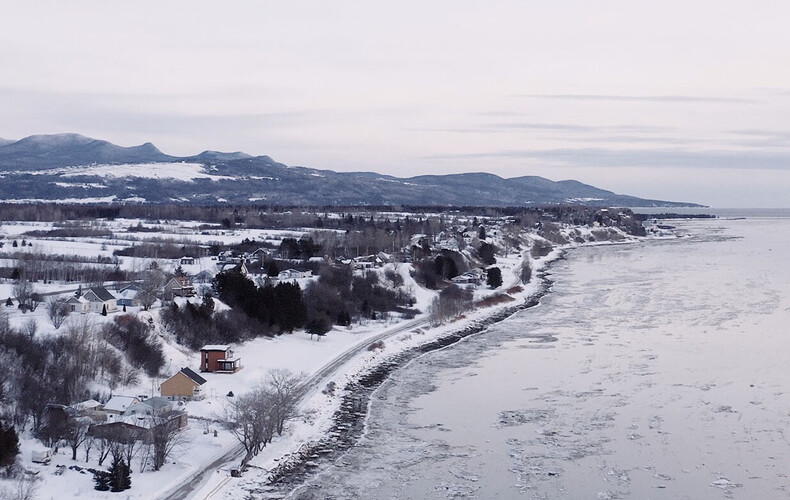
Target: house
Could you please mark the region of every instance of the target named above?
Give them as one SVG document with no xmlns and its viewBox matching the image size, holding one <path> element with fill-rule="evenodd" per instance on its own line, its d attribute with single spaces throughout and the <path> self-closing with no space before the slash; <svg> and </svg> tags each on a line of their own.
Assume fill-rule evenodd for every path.
<svg viewBox="0 0 790 500">
<path fill-rule="evenodd" d="M 482 280 L 482 274 L 473 270 L 461 274 L 451 279 L 454 284 L 463 285 L 479 285 Z"/>
<path fill-rule="evenodd" d="M 193 283 L 200 283 L 202 284 L 209 283 L 214 279 L 214 274 L 207 270 L 203 270 L 198 273 L 194 275 L 192 279 Z"/>
<path fill-rule="evenodd" d="M 233 353 L 229 345 L 207 345 L 200 349 L 200 370 L 204 372 L 233 373 L 242 368 L 239 357 L 233 357 Z"/>
<path fill-rule="evenodd" d="M 92 425 L 89 432 L 91 436 L 103 437 L 108 436 L 114 438 L 121 436 L 125 439 L 139 440 L 149 443 L 153 441 L 155 435 L 154 430 L 160 428 L 167 428 L 178 429 L 188 426 L 188 415 L 184 410 L 174 409 L 169 401 L 165 400 L 169 405 L 164 405 L 158 402 L 148 405 L 140 403 L 134 407 L 134 413 L 116 414 L 108 414 L 106 421 Z M 149 398 L 156 400 L 165 398 Z"/>
<path fill-rule="evenodd" d="M 142 290 L 137 285 L 129 285 L 119 290 L 116 302 L 119 307 L 139 307 L 143 304 L 140 299 Z"/>
<path fill-rule="evenodd" d="M 180 398 L 181 399 L 201 399 L 203 395 L 202 393 L 201 386 L 206 383 L 206 380 L 189 368 L 186 367 L 160 384 L 160 396 L 172 399 Z"/>
<path fill-rule="evenodd" d="M 287 269 L 278 273 L 277 278 L 278 281 L 292 280 L 295 279 L 307 278 L 312 276 L 312 271 L 309 270 L 305 271 L 301 271 L 294 269 Z"/>
<path fill-rule="evenodd" d="M 110 399 L 104 406 L 103 411 L 109 414 L 115 414 L 119 415 L 125 412 L 128 407 L 140 402 L 139 398 L 131 396 L 125 396 L 114 395 Z"/>
<path fill-rule="evenodd" d="M 190 256 L 185 256 L 181 258 L 180 259 L 180 265 L 191 265 L 195 264 L 195 258 Z"/>
<path fill-rule="evenodd" d="M 170 300 L 174 297 L 193 297 L 196 293 L 193 284 L 185 277 L 173 277 L 164 287 L 165 296 Z"/>
<path fill-rule="evenodd" d="M 219 273 L 224 272 L 237 272 L 245 276 L 249 275 L 248 268 L 244 262 L 237 263 L 231 262 L 221 262 L 217 264 L 217 268 Z"/>
<path fill-rule="evenodd" d="M 160 415 L 173 410 L 173 403 L 165 397 L 152 397 L 131 405 L 129 405 L 123 413 L 124 416 L 128 416 L 141 415 L 145 416 Z"/>
<path fill-rule="evenodd" d="M 78 297 L 71 297 L 65 302 L 71 313 L 81 313 L 83 314 L 89 312 L 89 302 L 82 296 Z"/>
<path fill-rule="evenodd" d="M 103 287 L 92 287 L 81 297 L 87 300 L 89 305 L 88 309 L 92 312 L 102 313 L 103 312 L 110 313 L 118 310 L 117 301 L 114 295 Z"/>
<path fill-rule="evenodd" d="M 258 248 L 249 255 L 250 260 L 256 260 L 256 259 L 262 262 L 267 258 L 269 257 L 269 251 L 263 248 Z"/>
</svg>

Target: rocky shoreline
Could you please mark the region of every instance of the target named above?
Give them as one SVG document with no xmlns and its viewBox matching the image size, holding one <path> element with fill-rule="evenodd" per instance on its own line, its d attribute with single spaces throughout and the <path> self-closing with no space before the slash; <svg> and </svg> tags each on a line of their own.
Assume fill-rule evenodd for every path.
<svg viewBox="0 0 790 500">
<path fill-rule="evenodd" d="M 343 388 L 340 408 L 333 416 L 333 423 L 326 436 L 319 441 L 307 443 L 297 452 L 282 460 L 278 466 L 270 471 L 267 482 L 250 491 L 248 498 L 284 498 L 296 487 L 304 482 L 319 470 L 335 461 L 356 443 L 363 434 L 372 393 L 386 381 L 391 373 L 424 354 L 450 346 L 470 336 L 484 331 L 491 325 L 502 321 L 516 313 L 538 305 L 542 297 L 549 293 L 553 282 L 550 278 L 550 264 L 546 269 L 536 274 L 541 283 L 539 291 L 529 296 L 520 304 L 504 308 L 463 328 L 390 357 L 363 373 Z M 564 250 L 552 263 L 566 258 Z"/>
</svg>

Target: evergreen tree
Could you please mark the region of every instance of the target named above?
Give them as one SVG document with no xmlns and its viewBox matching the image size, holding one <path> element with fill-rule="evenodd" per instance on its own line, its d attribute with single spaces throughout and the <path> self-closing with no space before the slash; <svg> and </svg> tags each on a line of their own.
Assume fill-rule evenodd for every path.
<svg viewBox="0 0 790 500">
<path fill-rule="evenodd" d="M 11 297 L 9 296 L 5 304 L 7 308 L 13 306 L 13 301 Z"/>
<path fill-rule="evenodd" d="M 110 491 L 110 479 L 111 475 L 110 472 L 104 471 L 96 471 L 94 474 L 94 489 L 100 491 Z"/>
<path fill-rule="evenodd" d="M 120 492 L 130 488 L 131 486 L 131 472 L 129 467 L 121 457 L 116 457 L 109 469 L 109 477 L 110 491 L 115 492 Z"/>
<path fill-rule="evenodd" d="M 107 311 L 106 304 L 103 304 L 102 310 L 101 313 L 102 316 L 107 316 Z"/>
<path fill-rule="evenodd" d="M 503 284 L 501 269 L 497 267 L 492 267 L 487 270 L 487 285 L 491 288 L 497 288 Z"/>
<path fill-rule="evenodd" d="M 14 427 L 10 426 L 6 428 L 0 422 L 0 467 L 5 467 L 13 465 L 19 452 L 19 439 Z"/>
</svg>

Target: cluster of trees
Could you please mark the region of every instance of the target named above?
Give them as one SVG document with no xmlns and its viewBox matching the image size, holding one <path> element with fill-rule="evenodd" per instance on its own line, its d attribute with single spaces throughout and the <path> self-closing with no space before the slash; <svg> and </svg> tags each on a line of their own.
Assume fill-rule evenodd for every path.
<svg viewBox="0 0 790 500">
<path fill-rule="evenodd" d="M 161 342 L 152 334 L 152 325 L 131 314 L 124 314 L 114 318 L 112 322 L 106 323 L 103 328 L 104 338 L 112 345 L 125 354 L 128 361 L 135 368 L 144 370 L 151 377 L 158 375 L 165 363 L 165 359 Z"/>
<path fill-rule="evenodd" d="M 203 297 L 202 303 L 197 305 L 189 302 L 180 307 L 175 303 L 161 310 L 161 319 L 168 330 L 174 335 L 177 342 L 190 348 L 196 350 L 207 344 L 217 343 L 222 344 L 234 343 L 260 335 L 270 333 L 268 326 L 262 324 L 257 320 L 246 315 L 243 311 L 236 309 L 218 312 L 214 312 L 214 301 L 209 293 Z"/>
<path fill-rule="evenodd" d="M 292 238 L 284 238 L 281 242 L 279 249 L 280 254 L 283 259 L 301 259 L 306 260 L 318 255 L 321 255 L 322 246 L 314 242 L 312 237 L 298 239 Z"/>
<path fill-rule="evenodd" d="M 14 256 L 16 265 L 0 267 L 0 276 L 14 280 L 24 279 L 32 282 L 43 281 L 58 281 L 91 283 L 100 284 L 107 280 L 120 281 L 131 279 L 130 275 L 120 268 L 120 263 L 117 258 L 99 257 L 92 258 L 77 256 L 68 256 L 38 253 L 21 253 Z"/>
<path fill-rule="evenodd" d="M 69 323 L 63 335 L 37 338 L 10 327 L 6 313 L 0 313 L 0 365 L 15 369 L 0 371 L 0 406 L 3 410 L 1 417 L 24 430 L 29 424 L 36 435 L 41 429 L 47 403 L 69 405 L 92 397 L 91 388 L 96 381 L 112 388 L 133 382 L 136 376 L 134 371 L 126 368 L 116 350 L 96 333 L 85 317 Z"/>
<path fill-rule="evenodd" d="M 13 293 L 18 302 L 18 307 L 23 313 L 35 311 L 44 298 L 41 294 L 35 291 L 32 285 L 29 281 L 23 279 L 17 281 L 13 288 Z"/>
<path fill-rule="evenodd" d="M 267 326 L 267 333 L 272 334 L 284 332 L 290 332 L 305 325 L 307 318 L 307 312 L 302 292 L 297 283 L 280 283 L 275 286 L 268 284 L 260 288 L 246 276 L 235 270 L 217 274 L 214 279 L 213 285 L 218 298 L 233 308 L 241 310 L 248 316 Z"/>
<path fill-rule="evenodd" d="M 303 378 L 287 370 L 278 369 L 269 371 L 264 380 L 252 390 L 238 397 L 229 398 L 221 419 L 229 430 L 243 446 L 247 453 L 244 462 L 256 455 L 272 440 L 275 434 L 282 435 L 286 422 L 296 416 L 296 405 L 298 398 L 298 391 Z"/>
<path fill-rule="evenodd" d="M 200 246 L 192 244 L 191 245 L 177 244 L 172 242 L 165 241 L 161 242 L 147 242 L 112 251 L 114 256 L 123 256 L 143 258 L 166 259 L 176 259 L 188 255 L 198 257 L 205 254 L 205 250 Z"/>
<path fill-rule="evenodd" d="M 309 283 L 304 293 L 308 320 L 307 326 L 310 333 L 320 334 L 326 332 L 335 324 L 348 327 L 352 320 L 363 318 L 377 319 L 383 314 L 393 311 L 404 312 L 414 304 L 414 298 L 402 290 L 403 278 L 393 270 L 385 274 L 386 284 L 380 281 L 378 273 L 368 272 L 362 275 L 355 275 L 350 266 L 331 266 L 327 265 L 321 268 L 318 280 Z"/>
<path fill-rule="evenodd" d="M 472 291 L 455 285 L 450 285 L 441 291 L 438 296 L 434 298 L 428 309 L 430 323 L 434 326 L 437 326 L 460 315 L 473 308 L 473 295 Z"/>
</svg>

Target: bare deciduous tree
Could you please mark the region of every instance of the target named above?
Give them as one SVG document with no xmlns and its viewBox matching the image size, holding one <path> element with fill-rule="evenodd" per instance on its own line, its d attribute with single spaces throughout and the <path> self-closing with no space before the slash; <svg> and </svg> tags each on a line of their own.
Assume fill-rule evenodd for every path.
<svg viewBox="0 0 790 500">
<path fill-rule="evenodd" d="M 161 469 L 167 459 L 175 449 L 185 443 L 186 435 L 182 433 L 179 424 L 178 418 L 171 418 L 165 414 L 160 414 L 153 417 L 153 423 L 150 436 L 151 454 L 153 458 L 153 468 L 156 472 Z"/>
<path fill-rule="evenodd" d="M 272 396 L 272 404 L 271 413 L 274 418 L 277 435 L 282 435 L 284 424 L 287 420 L 296 416 L 296 404 L 298 399 L 296 392 L 299 385 L 303 380 L 303 376 L 295 374 L 289 370 L 285 369 L 273 369 L 268 372 L 265 383 Z"/>
<path fill-rule="evenodd" d="M 247 452 L 245 461 L 260 452 L 272 439 L 275 433 L 282 434 L 285 422 L 296 415 L 297 391 L 302 378 L 287 370 L 271 370 L 261 384 L 251 391 L 229 401 L 222 419 L 229 430 L 244 447 Z"/>
<path fill-rule="evenodd" d="M 47 301 L 46 312 L 52 324 L 56 330 L 64 323 L 70 312 L 67 304 L 62 300 L 52 298 Z"/>
<path fill-rule="evenodd" d="M 34 318 L 29 318 L 22 323 L 22 329 L 27 336 L 32 339 L 35 335 L 38 330 L 38 321 Z"/>
</svg>

